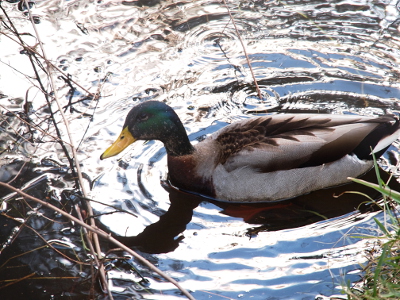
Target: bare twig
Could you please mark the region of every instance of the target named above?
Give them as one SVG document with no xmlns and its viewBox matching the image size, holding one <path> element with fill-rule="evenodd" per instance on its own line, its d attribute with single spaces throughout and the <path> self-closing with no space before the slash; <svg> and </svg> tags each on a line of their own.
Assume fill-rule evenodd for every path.
<svg viewBox="0 0 400 300">
<path fill-rule="evenodd" d="M 36 273 L 32 273 L 28 275 L 21 278 L 19 278 L 10 282 L 3 286 L 1 287 L 4 288 L 13 284 L 15 284 L 29 278 L 33 277 L 35 274 Z"/>
<path fill-rule="evenodd" d="M 38 232 L 33 228 L 30 226 L 26 225 L 26 223 L 22 223 L 21 226 L 29 229 L 36 233 L 37 236 L 46 244 L 35 249 L 31 249 L 30 251 L 22 253 L 18 255 L 19 256 L 25 255 L 26 253 L 35 251 L 42 248 L 50 248 L 61 256 L 70 261 L 80 265 L 86 265 L 90 264 L 80 261 L 74 259 L 70 257 L 63 253 L 52 245 L 53 244 L 59 244 L 59 241 L 48 241 Z M 13 256 L 5 261 L 1 266 L 0 264 L 0 271 L 9 261 L 17 256 Z M 7 217 L 13 220 L 15 220 L 15 218 Z M 18 229 L 21 230 L 21 229 L 22 228 Z"/>
<path fill-rule="evenodd" d="M 242 39 L 240 35 L 239 31 L 237 27 L 234 19 L 227 4 L 226 0 L 223 0 L 224 3 L 229 15 L 236 32 L 237 35 L 242 46 L 243 51 L 247 61 L 251 75 L 252 75 L 253 79 L 258 95 L 259 99 L 262 100 L 262 95 L 256 79 L 251 65 L 250 60 L 247 53 L 246 48 Z"/>
<path fill-rule="evenodd" d="M 46 70 L 43 67 L 41 63 L 36 56 L 32 55 L 32 53 L 36 52 L 34 49 L 26 45 L 18 31 L 9 17 L 7 13 L 3 7 L 0 1 L 0 7 L 5 17 L 8 21 L 10 26 L 9 26 L 2 20 L 2 24 L 4 24 L 9 30 L 13 32 L 19 41 L 19 44 L 25 48 L 23 49 L 31 49 L 35 52 L 28 52 L 28 59 L 30 60 L 33 70 L 35 74 L 35 78 L 38 82 L 40 86 L 39 90 L 40 89 L 43 93 L 47 102 L 51 117 L 52 122 L 53 122 L 56 133 L 59 139 L 57 141 L 63 150 L 65 154 L 71 168 L 71 171 L 75 179 L 77 176 L 74 166 L 74 162 L 70 156 L 69 152 L 62 139 L 61 133 L 57 125 L 57 123 L 54 117 L 54 112 L 52 111 L 51 102 L 49 98 L 49 94 L 46 90 L 42 82 L 41 82 L 39 73 L 36 67 L 36 64 L 47 74 Z M 77 188 L 79 185 L 79 181 L 75 180 Z M 7 35 L 0 31 L 1 34 Z M 11 38 L 13 41 L 18 42 Z"/>
<path fill-rule="evenodd" d="M 110 75 L 110 73 L 107 73 L 107 74 L 103 79 L 98 87 L 98 88 L 95 94 L 95 97 L 98 97 L 100 95 L 100 91 L 103 86 L 107 80 L 107 79 Z M 88 124 L 86 129 L 82 137 L 80 142 L 79 143 L 77 148 L 78 150 L 80 146 L 82 142 L 83 142 L 90 125 L 93 119 L 93 117 L 91 117 L 90 120 L 89 124 Z M 96 100 L 96 104 L 93 110 L 93 114 L 94 114 L 97 108 L 99 102 L 97 101 Z"/>
<path fill-rule="evenodd" d="M 75 173 L 78 179 L 76 182 L 77 187 L 81 186 L 82 192 L 85 198 L 87 196 L 83 182 L 82 175 L 80 171 L 80 166 L 73 140 L 69 129 L 69 125 L 63 112 L 57 96 L 57 90 L 54 81 L 52 65 L 47 58 L 45 50 L 42 43 L 30 10 L 28 2 L 25 0 L 25 6 L 28 11 L 31 23 L 35 32 L 37 40 L 43 54 L 42 56 L 33 48 L 27 46 L 21 38 L 17 30 L 2 6 L 0 5 L 1 10 L 3 11 L 9 23 L 8 29 L 15 34 L 19 41 L 19 45 L 23 45 L 24 49 L 28 49 L 28 56 L 33 67 L 36 77 L 40 85 L 40 88 L 43 92 L 48 103 L 53 123 L 59 139 L 58 141 L 63 149 L 66 156 L 70 163 L 72 173 L 76 178 Z M 32 53 L 37 53 L 37 55 L 43 58 L 46 63 L 46 68 L 44 68 L 41 62 L 35 57 L 37 65 L 49 76 L 52 90 L 54 94 L 54 99 L 58 105 L 59 111 L 63 120 L 70 143 L 73 159 L 71 158 L 67 149 L 62 141 L 61 134 L 54 117 L 54 114 L 51 109 L 51 104 L 49 98 L 49 96 L 40 80 L 40 77 L 35 66 Z M 103 286 L 106 288 L 107 282 L 102 264 L 99 263 L 97 256 L 101 257 L 101 251 L 97 236 L 94 234 L 93 238 L 96 248 L 98 254 L 96 254 L 91 243 L 91 238 L 87 236 L 88 243 L 95 261 L 99 268 Z M 87 205 L 89 214 L 93 214 L 90 204 Z M 82 222 L 83 221 L 78 207 L 77 212 Z M 93 226 L 94 224 L 94 220 L 90 219 Z M 5 35 L 15 41 L 15 40 L 2 32 Z M 110 293 L 110 297 L 112 300 L 112 296 Z"/>
<path fill-rule="evenodd" d="M 41 128 L 30 123 L 20 117 L 15 113 L 8 109 L 4 106 L 0 104 L 0 107 L 6 110 L 7 112 L 12 114 L 22 122 L 29 126 L 30 126 L 39 131 L 45 135 L 46 135 L 52 138 L 57 141 L 60 141 L 69 145 L 70 146 L 71 146 L 70 143 L 67 142 L 56 137 L 41 129 Z"/>
<path fill-rule="evenodd" d="M 83 181 L 80 165 L 76 150 L 67 119 L 64 113 L 57 94 L 57 89 L 54 78 L 54 72 L 55 70 L 66 76 L 64 73 L 50 62 L 47 56 L 38 32 L 32 17 L 27 0 L 24 0 L 38 44 L 33 47 L 28 46 L 21 38 L 21 36 L 0 4 L 0 8 L 4 13 L 6 19 L 1 20 L 2 24 L 7 19 L 10 24 L 6 26 L 15 37 L 13 37 L 3 31 L 1 33 L 23 47 L 32 65 L 35 76 L 27 78 L 30 80 L 35 80 L 39 83 L 34 85 L 44 94 L 51 117 L 57 137 L 53 139 L 61 145 L 68 160 L 74 178 L 76 187 L 81 189 L 83 195 L 82 199 L 87 199 L 87 195 Z M 104 270 L 104 266 L 100 263 L 101 255 L 101 251 L 97 236 L 98 234 L 112 242 L 146 265 L 152 270 L 174 284 L 190 299 L 194 299 L 188 292 L 181 288 L 177 282 L 159 270 L 141 256 L 96 227 L 91 206 L 86 200 L 88 211 L 91 226 L 87 224 L 83 221 L 79 206 L 75 205 L 76 212 L 78 213 L 78 218 L 71 216 L 66 212 L 55 207 L 41 200 L 31 196 L 5 183 L 0 183 L 0 186 L 6 186 L 26 198 L 37 202 L 56 211 L 81 225 L 85 234 L 95 263 L 99 269 L 103 287 L 106 288 L 107 282 Z M 63 137 L 55 118 L 55 113 L 60 113 L 62 119 L 65 127 L 69 142 L 67 143 L 63 141 Z M 44 72 L 48 76 L 50 84 L 51 94 L 40 80 L 40 72 Z M 94 249 L 88 232 L 92 233 L 96 251 Z M 52 109 L 51 105 L 53 101 L 57 104 L 58 110 Z M 87 91 L 94 99 L 98 99 L 99 91 L 94 95 Z M 111 291 L 107 289 L 109 293 L 110 299 L 112 299 Z M 75 84 L 84 90 L 80 85 L 75 82 Z M 66 145 L 69 145 L 71 150 L 67 149 Z M 39 129 L 44 135 L 43 130 Z"/>
<path fill-rule="evenodd" d="M 0 186 L 7 188 L 19 194 L 24 197 L 36 202 L 55 211 L 59 213 L 80 225 L 86 229 L 106 239 L 130 254 L 150 269 L 164 278 L 173 284 L 189 299 L 194 300 L 193 296 L 190 295 L 190 293 L 181 287 L 178 282 L 177 282 L 169 276 L 154 266 L 147 260 L 138 254 L 134 251 L 112 237 L 108 234 L 102 230 L 94 226 L 89 225 L 75 217 L 60 209 L 44 201 L 27 194 L 19 189 L 13 187 L 6 183 L 0 182 Z"/>
<path fill-rule="evenodd" d="M 21 46 L 22 47 L 27 51 L 38 56 L 39 57 L 43 59 L 45 59 L 45 57 L 41 54 L 36 51 L 35 48 L 31 47 L 27 45 L 22 41 L 21 40 L 19 41 L 11 37 L 11 36 L 4 32 L 0 31 L 0 35 L 1 34 L 5 36 Z M 82 86 L 77 82 L 72 79 L 70 79 L 71 81 L 72 82 L 81 89 L 94 98 L 95 98 L 96 95 L 95 95 Z M 52 68 L 58 71 L 58 72 L 66 77 L 68 77 L 68 75 L 55 65 L 48 61 L 47 63 L 51 65 Z"/>
</svg>

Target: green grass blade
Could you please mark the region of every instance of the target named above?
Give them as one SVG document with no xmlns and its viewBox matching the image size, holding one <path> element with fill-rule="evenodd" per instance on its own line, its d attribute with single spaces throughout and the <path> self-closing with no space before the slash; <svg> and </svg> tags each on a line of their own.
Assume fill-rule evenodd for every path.
<svg viewBox="0 0 400 300">
<path fill-rule="evenodd" d="M 372 188 L 378 191 L 383 195 L 390 197 L 398 203 L 400 204 L 400 193 L 391 189 L 387 187 L 385 187 L 359 179 L 349 177 L 347 178 L 355 182 Z"/>
<path fill-rule="evenodd" d="M 378 283 L 379 279 L 378 278 L 381 272 L 381 270 L 387 255 L 386 254 L 388 250 L 388 246 L 387 244 L 383 246 L 382 253 L 379 259 L 374 273 L 373 292 L 373 297 L 376 297 L 377 295 Z"/>
<path fill-rule="evenodd" d="M 374 165 L 374 169 L 376 174 L 376 177 L 378 181 L 380 187 L 382 188 L 383 186 L 382 187 L 382 182 L 383 182 L 380 176 L 379 167 L 377 163 L 375 155 L 372 151 L 372 147 L 371 149 L 371 153 L 373 158 Z"/>
<path fill-rule="evenodd" d="M 377 224 L 380 229 L 386 236 L 391 237 L 391 235 L 384 225 L 378 220 L 379 219 L 374 218 L 375 223 Z"/>
</svg>

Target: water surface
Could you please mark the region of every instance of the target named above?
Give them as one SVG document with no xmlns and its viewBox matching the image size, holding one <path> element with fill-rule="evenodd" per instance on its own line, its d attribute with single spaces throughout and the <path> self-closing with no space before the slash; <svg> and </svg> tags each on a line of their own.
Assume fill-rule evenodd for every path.
<svg viewBox="0 0 400 300">
<path fill-rule="evenodd" d="M 229 1 L 228 5 L 244 43 L 263 97 L 259 99 L 237 34 L 223 1 L 62 1 L 49 0 L 35 2 L 31 11 L 38 21 L 37 28 L 49 58 L 62 72 L 55 76 L 59 94 L 72 130 L 92 198 L 132 212 L 136 217 L 93 202 L 100 222 L 115 234 L 137 238 L 127 240 L 163 271 L 176 279 L 198 299 L 313 299 L 317 296 L 339 294 L 342 283 L 359 279 L 360 263 L 365 261 L 364 250 L 369 242 L 353 237 L 362 234 L 377 234 L 373 218 L 384 219 L 383 214 L 370 205 L 358 206 L 363 199 L 347 198 L 338 200 L 325 193 L 316 193 L 289 203 L 246 206 L 216 203 L 173 191 L 164 181 L 166 174 L 166 152 L 159 141 L 139 142 L 116 158 L 100 161 L 99 156 L 119 134 L 126 114 L 135 104 L 149 100 L 165 101 L 174 108 L 182 120 L 193 144 L 232 121 L 264 114 L 308 112 L 317 113 L 375 115 L 397 112 L 400 93 L 399 76 L 399 10 L 395 1 L 248 1 Z M 43 95 L 33 79 L 35 75 L 20 45 L 1 34 L 0 45 L 0 100 L 2 115 L 1 163 L 2 181 L 8 181 L 17 175 L 24 160 L 36 164 L 28 180 L 46 175 L 52 188 L 57 196 L 72 188 L 74 181 L 65 176 L 68 166 L 64 153 L 57 143 L 51 142 L 56 134 L 50 122 Z M 116 299 L 131 295 L 148 299 L 183 299 L 172 285 L 139 266 L 149 283 L 149 288 L 155 295 L 149 294 L 133 282 L 142 280 L 134 271 L 109 271 Z M 2 5 L 19 31 L 26 42 L 33 46 L 37 43 L 32 26 L 18 4 L 4 1 Z M 381 167 L 398 175 L 396 166 L 400 144 L 396 142 L 380 162 Z M 29 128 L 12 114 L 22 112 L 27 103 L 29 118 L 50 135 L 35 130 L 31 137 Z M 60 295 L 48 288 L 42 298 Z M 92 100 L 87 91 L 101 94 L 100 100 Z M 42 71 L 40 75 L 46 85 L 48 76 Z M 18 184 L 26 184 L 27 175 Z M 72 91 L 68 77 L 74 81 Z"/>
</svg>

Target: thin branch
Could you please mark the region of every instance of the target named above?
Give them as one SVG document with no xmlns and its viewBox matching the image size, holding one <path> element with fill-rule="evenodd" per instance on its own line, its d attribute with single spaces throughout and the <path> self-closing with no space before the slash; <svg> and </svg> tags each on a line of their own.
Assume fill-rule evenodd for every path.
<svg viewBox="0 0 400 300">
<path fill-rule="evenodd" d="M 66 217 L 80 225 L 86 229 L 104 238 L 113 243 L 118 247 L 122 249 L 130 254 L 150 269 L 164 278 L 176 286 L 188 299 L 195 300 L 189 293 L 189 292 L 182 288 L 179 283 L 163 272 L 154 266 L 147 260 L 138 254 L 134 251 L 123 244 L 102 230 L 94 226 L 91 226 L 62 210 L 44 201 L 34 197 L 20 190 L 5 183 L 0 182 L 0 186 L 7 188 L 19 194 L 24 197 L 41 204 L 46 207 L 50 208 Z"/>
<path fill-rule="evenodd" d="M 77 185 L 77 189 L 80 185 L 84 197 L 88 197 L 87 196 L 83 182 L 82 174 L 80 170 L 80 165 L 75 146 L 74 145 L 68 122 L 62 110 L 61 105 L 58 100 L 57 90 L 54 79 L 52 65 L 48 59 L 37 29 L 27 0 L 24 0 L 32 26 L 35 32 L 37 40 L 43 55 L 37 54 L 43 58 L 46 64 L 46 68 L 45 69 L 35 55 L 36 62 L 47 75 L 48 75 L 55 100 L 64 123 L 65 128 L 69 139 L 73 158 L 70 157 L 68 150 L 62 142 L 59 143 L 63 149 L 66 156 L 69 161 L 73 175 L 78 178 Z M 99 269 L 103 287 L 109 291 L 107 287 L 107 281 L 103 265 L 99 263 L 98 257 L 101 257 L 101 251 L 98 238 L 94 233 L 93 238 L 96 248 L 95 252 L 89 235 L 85 235 L 94 260 Z M 48 103 L 48 105 L 57 134 L 61 141 L 61 134 L 59 130 L 51 108 L 51 104 L 47 93 L 44 93 L 46 99 Z M 19 40 L 21 45 L 25 48 L 25 44 L 19 35 L 17 30 L 4 10 L 4 8 L 0 5 L 1 8 L 9 22 L 11 27 Z M 45 90 L 43 85 L 40 80 L 40 77 L 36 69 L 32 58 L 32 54 L 28 52 L 28 56 L 32 65 L 37 79 L 43 91 Z M 83 221 L 78 205 L 75 205 L 79 218 Z M 87 204 L 88 212 L 91 216 L 93 213 L 90 204 Z M 90 222 L 94 225 L 94 220 L 90 218 Z M 30 46 L 28 49 L 35 51 Z M 112 300 L 112 298 L 110 291 L 109 295 Z M 75 163 L 75 169 L 74 166 L 74 161 Z"/>
<path fill-rule="evenodd" d="M 45 135 L 46 135 L 54 139 L 54 140 L 68 144 L 70 146 L 71 146 L 70 143 L 67 142 L 63 140 L 59 139 L 59 138 L 52 135 L 47 132 L 46 132 L 39 127 L 28 122 L 20 117 L 15 113 L 10 110 L 4 106 L 0 104 L 0 107 L 6 110 L 7 112 L 12 114 L 22 122 L 29 126 L 30 126 L 39 131 Z"/>
<path fill-rule="evenodd" d="M 17 283 L 29 278 L 33 277 L 35 274 L 36 273 L 32 273 L 28 275 L 21 278 L 19 278 L 10 282 L 0 288 L 4 288 L 6 287 Z"/>
<path fill-rule="evenodd" d="M 22 222 L 20 230 L 19 228 L 20 232 L 22 228 L 23 227 L 27 228 L 33 231 L 34 233 L 46 244 L 35 249 L 33 249 L 27 252 L 22 253 L 16 256 L 14 256 L 6 260 L 0 267 L 1 270 L 10 260 L 19 256 L 23 256 L 27 253 L 32 252 L 38 250 L 42 248 L 50 248 L 61 256 L 70 261 L 80 265 L 89 265 L 89 263 L 87 263 L 80 261 L 74 259 L 61 252 L 61 251 L 51 245 L 54 244 L 60 244 L 60 242 L 56 240 L 57 241 L 48 241 L 38 232 L 33 228 L 29 226 Z M 14 218 L 7 216 L 9 218 L 15 221 L 16 221 L 15 218 Z"/>
<path fill-rule="evenodd" d="M 39 73 L 36 67 L 35 62 L 32 58 L 35 58 L 38 65 L 42 65 L 41 64 L 37 57 L 31 54 L 36 52 L 34 49 L 26 45 L 24 41 L 21 39 L 21 35 L 15 27 L 4 8 L 3 7 L 0 1 L 0 8 L 10 24 L 9 29 L 15 34 L 19 41 L 19 44 L 18 42 L 2 32 L 0 32 L 26 49 L 32 49 L 32 52 L 27 52 L 28 59 L 30 60 L 33 70 L 35 74 L 35 77 L 38 82 L 40 86 L 40 90 L 42 91 L 45 98 L 47 102 L 53 124 L 57 135 L 59 139 L 58 141 L 65 154 L 70 166 L 73 177 L 76 178 L 77 176 L 76 171 L 75 173 L 74 163 L 72 159 L 69 154 L 68 150 L 63 142 L 61 137 L 61 133 L 58 127 L 54 116 L 54 112 L 52 111 L 51 102 L 49 98 L 49 94 L 46 90 L 42 82 L 41 82 Z M 79 182 L 75 180 L 76 186 L 79 187 Z M 46 70 L 41 67 L 42 70 L 47 74 Z M 2 23 L 5 24 L 5 23 L 2 19 Z"/>
<path fill-rule="evenodd" d="M 0 33 L 13 41 L 18 44 L 26 50 L 26 51 L 36 55 L 41 58 L 45 60 L 45 57 L 39 53 L 33 48 L 23 43 L 23 41 L 18 41 L 13 38 L 9 35 L 4 32 L 0 31 Z M 85 88 L 75 81 L 71 79 L 71 81 L 81 89 L 87 93 L 94 98 L 95 98 L 96 95 L 95 95 L 89 91 Z M 48 60 L 47 63 L 51 65 L 52 69 L 53 68 L 66 77 L 68 77 L 68 75 L 59 68 L 50 62 Z"/>
<path fill-rule="evenodd" d="M 258 94 L 259 99 L 262 100 L 262 95 L 256 79 L 251 65 L 250 60 L 247 53 L 246 48 L 240 34 L 233 17 L 227 4 L 226 0 L 223 0 L 224 3 L 229 15 L 236 32 L 237 35 L 242 46 L 243 51 L 247 61 L 251 74 L 253 78 L 254 83 Z"/>
</svg>

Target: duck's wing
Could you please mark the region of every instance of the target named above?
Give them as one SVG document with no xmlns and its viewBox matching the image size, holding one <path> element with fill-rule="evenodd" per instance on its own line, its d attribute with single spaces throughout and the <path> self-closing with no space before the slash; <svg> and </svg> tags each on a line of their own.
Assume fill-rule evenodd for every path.
<svg viewBox="0 0 400 300">
<path fill-rule="evenodd" d="M 287 114 L 254 118 L 232 124 L 224 128 L 210 138 L 218 145 L 219 151 L 218 164 L 222 164 L 228 172 L 243 167 L 252 168 L 260 172 L 268 172 L 320 165 L 338 160 L 346 155 L 353 154 L 360 159 L 370 159 L 371 148 L 382 152 L 399 136 L 399 123 L 397 118 L 389 115 L 376 118 L 371 118 L 358 116 L 336 115 L 327 115 Z"/>
</svg>

